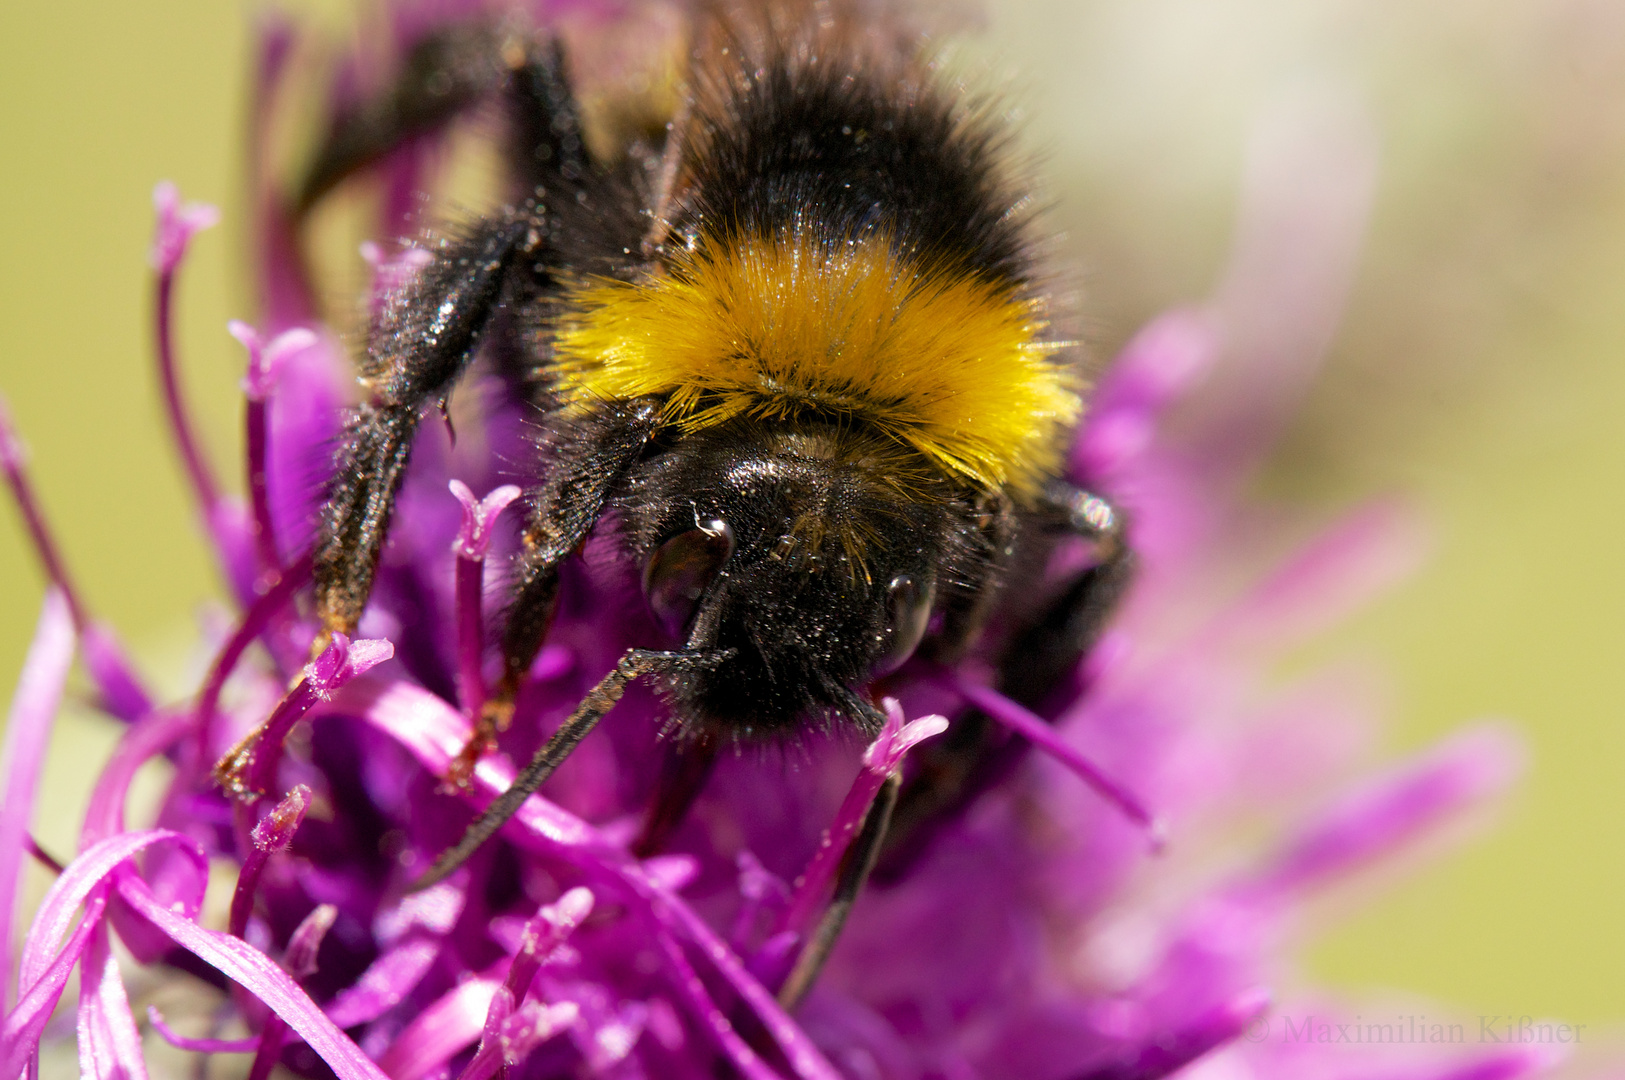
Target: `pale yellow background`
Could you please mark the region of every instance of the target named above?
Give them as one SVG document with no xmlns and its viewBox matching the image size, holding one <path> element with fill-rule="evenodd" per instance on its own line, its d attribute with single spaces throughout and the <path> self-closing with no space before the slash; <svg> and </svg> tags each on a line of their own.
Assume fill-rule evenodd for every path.
<svg viewBox="0 0 1625 1080">
<path fill-rule="evenodd" d="M 1625 677 L 1625 4 L 1614 0 L 1510 0 L 1419 4 L 1397 0 L 1099 0 L 1023 4 L 1008 0 L 989 19 L 994 68 L 1012 70 L 1075 254 L 1086 268 L 1096 344 L 1107 351 L 1161 306 L 1199 297 L 1221 267 L 1246 133 L 1257 108 L 1298 79 L 1344 80 L 1366 96 L 1385 153 L 1372 238 L 1332 360 L 1266 484 L 1270 493 L 1327 511 L 1377 493 L 1405 494 L 1432 516 L 1437 541 L 1429 569 L 1319 650 L 1377 656 L 1392 674 L 1391 748 L 1414 748 L 1465 719 L 1491 714 L 1518 718 L 1533 748 L 1534 768 L 1493 834 L 1381 891 L 1333 928 L 1309 956 L 1314 973 L 1352 988 L 1408 987 L 1483 1013 L 1553 1015 L 1603 1028 L 1625 1016 L 1625 927 L 1619 893 L 1625 861 Z M 226 208 L 228 224 L 200 240 L 182 286 L 180 330 L 187 382 L 216 461 L 234 479 L 241 353 L 222 330 L 226 318 L 249 314 L 239 264 L 238 136 L 245 76 L 245 9 L 210 0 L 44 4 L 7 0 L 0 8 L 0 381 L 33 450 L 36 482 L 89 602 L 123 631 L 144 659 L 179 679 L 194 611 L 219 590 L 189 511 L 160 418 L 147 341 L 149 189 L 161 177 Z M 0 685 L 9 696 L 41 594 L 40 579 L 9 506 L 0 510 Z M 106 735 L 60 749 L 51 776 L 60 804 L 99 766 Z M 40 829 L 66 847 L 74 823 L 59 805 Z"/>
</svg>

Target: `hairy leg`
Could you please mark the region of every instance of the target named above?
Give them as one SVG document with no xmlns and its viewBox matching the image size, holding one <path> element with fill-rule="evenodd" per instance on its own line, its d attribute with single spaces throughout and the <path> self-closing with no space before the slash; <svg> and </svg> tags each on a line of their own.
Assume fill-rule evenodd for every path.
<svg viewBox="0 0 1625 1080">
<path fill-rule="evenodd" d="M 726 659 L 727 653 L 666 652 L 630 648 L 618 663 L 588 694 L 508 788 L 469 826 L 462 840 L 439 856 L 431 868 L 408 888 L 417 892 L 444 879 L 490 838 L 548 778 L 597 723 L 619 700 L 632 680 L 651 674 L 675 674 L 696 670 Z"/>
</svg>

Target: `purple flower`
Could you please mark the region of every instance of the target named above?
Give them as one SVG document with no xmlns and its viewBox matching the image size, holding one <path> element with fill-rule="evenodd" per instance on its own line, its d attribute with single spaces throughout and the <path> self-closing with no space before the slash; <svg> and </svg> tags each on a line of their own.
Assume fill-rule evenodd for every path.
<svg viewBox="0 0 1625 1080">
<path fill-rule="evenodd" d="M 359 641 L 337 636 L 307 665 L 317 628 L 305 609 L 313 519 L 343 416 L 346 357 L 318 317 L 265 176 L 255 174 L 264 329 L 231 324 L 246 349 L 246 505 L 224 495 L 192 436 L 175 366 L 168 306 L 190 235 L 215 215 L 159 187 L 157 349 L 173 434 L 240 613 L 195 698 L 159 706 L 76 591 L 31 496 L 20 443 L 0 413 L 0 458 L 52 583 L 6 729 L 0 837 L 0 1060 L 5 1080 L 36 1070 L 40 1043 L 66 1030 L 51 1018 L 77 970 L 76 1036 L 84 1075 L 145 1077 L 144 1045 L 158 1038 L 196 1054 L 250 1054 L 255 1079 L 279 1064 L 312 1078 L 665 1077 L 1151 1080 L 1190 1066 L 1189 1076 L 1462 1078 L 1531 1076 L 1552 1062 L 1529 1049 L 1321 1041 L 1283 1024 L 1347 1019 L 1339 1003 L 1300 991 L 1282 998 L 1296 913 L 1305 900 L 1499 791 L 1517 770 L 1517 745 L 1499 729 L 1474 729 L 1368 780 L 1348 778 L 1363 711 L 1331 680 L 1276 687 L 1271 659 L 1370 594 L 1416 554 L 1405 514 L 1385 505 L 1358 511 L 1270 566 L 1256 553 L 1284 547 L 1280 516 L 1241 497 L 1242 484 L 1284 423 L 1332 327 L 1369 192 L 1369 161 L 1355 132 L 1318 158 L 1287 148 L 1256 172 L 1234 265 L 1213 303 L 1158 318 L 1105 371 L 1072 457 L 1073 478 L 1128 506 L 1144 574 L 1114 630 L 1071 680 L 1070 701 L 1040 718 L 989 690 L 975 656 L 955 669 L 904 668 L 872 745 L 812 734 L 791 762 L 760 753 L 726 757 L 663 855 L 639 860 L 628 850 L 666 754 L 660 702 L 638 687 L 495 839 L 446 881 L 417 894 L 405 891 L 648 625 L 634 583 L 600 542 L 567 567 L 558 618 L 499 746 L 460 793 L 441 784 L 481 707 L 490 671 L 485 631 L 516 543 L 510 463 L 523 458 L 525 417 L 492 380 L 475 433 L 424 425 Z M 888 779 L 966 703 L 980 708 L 1041 749 L 945 827 L 919 859 L 858 897 L 827 967 L 792 1014 L 775 997 L 830 900 L 845 849 Z M 21 860 L 32 850 L 29 822 L 53 717 L 76 646 L 107 713 L 127 726 L 88 806 L 79 844 L 15 950 L 10 940 Z M 115 936 L 143 966 L 202 977 L 238 1038 L 150 1009 L 139 1024 L 111 947 Z M 425 141 L 379 165 L 386 244 L 406 231 L 406 195 L 427 182 L 434 148 Z M 162 756 L 174 776 L 151 827 L 132 827 L 123 810 L 136 769 Z M 254 162 L 294 32 L 275 24 L 262 40 Z M 422 265 L 414 250 L 372 246 L 376 310 Z M 397 45 L 466 4 L 401 4 L 391 16 Z M 235 885 L 223 923 L 204 915 L 205 886 L 228 866 Z M 338 102 L 367 71 L 360 56 L 339 65 Z M 1314 180 L 1315 163 L 1336 165 L 1336 185 Z"/>
</svg>

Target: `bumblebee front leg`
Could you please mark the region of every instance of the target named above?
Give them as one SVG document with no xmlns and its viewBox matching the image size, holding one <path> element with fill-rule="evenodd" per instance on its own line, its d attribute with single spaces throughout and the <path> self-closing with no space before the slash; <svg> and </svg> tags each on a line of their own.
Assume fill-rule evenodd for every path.
<svg viewBox="0 0 1625 1080">
<path fill-rule="evenodd" d="M 407 888 L 412 892 L 420 891 L 447 877 L 515 814 L 528 796 L 538 789 L 607 712 L 619 701 L 627 686 L 636 679 L 651 675 L 672 675 L 704 669 L 728 658 L 730 651 L 708 653 L 655 651 L 629 648 L 615 668 L 602 678 L 502 794 L 469 826 L 460 842 L 441 854 L 427 872 Z"/>
<path fill-rule="evenodd" d="M 318 652 L 334 632 L 353 634 L 371 589 L 386 530 L 423 409 L 431 402 L 443 402 L 469 363 L 501 300 L 513 291 L 514 267 L 535 264 L 544 241 L 539 216 L 533 211 L 520 211 L 480 222 L 459 239 L 444 241 L 415 281 L 401 295 L 391 298 L 374 326 L 362 365 L 362 377 L 372 396 L 351 418 L 322 517 L 314 559 L 316 607 L 323 631 L 315 647 Z"/>
</svg>

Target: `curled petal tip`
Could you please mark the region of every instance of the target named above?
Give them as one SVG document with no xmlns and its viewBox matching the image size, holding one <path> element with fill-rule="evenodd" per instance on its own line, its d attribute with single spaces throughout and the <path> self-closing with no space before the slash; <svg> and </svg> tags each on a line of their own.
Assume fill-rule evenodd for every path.
<svg viewBox="0 0 1625 1080">
<path fill-rule="evenodd" d="M 456 553 L 466 558 L 476 559 L 483 558 L 489 545 L 495 522 L 505 508 L 522 495 L 521 489 L 515 485 L 503 485 L 493 490 L 482 499 L 476 499 L 468 486 L 455 478 L 448 482 L 450 490 L 462 505 L 463 519 L 454 547 Z"/>
<path fill-rule="evenodd" d="M 172 182 L 164 181 L 155 186 L 153 197 L 157 220 L 150 256 L 151 265 L 163 274 L 172 272 L 184 256 L 193 235 L 218 223 L 220 216 L 218 208 L 210 204 L 195 202 L 182 204 L 177 188 Z"/>
<path fill-rule="evenodd" d="M 880 733 L 865 752 L 863 765 L 870 770 L 888 773 L 895 769 L 907 752 L 921 742 L 946 730 L 949 721 L 939 715 L 929 715 L 907 722 L 899 702 L 893 698 L 884 698 L 882 704 L 886 719 Z"/>
<path fill-rule="evenodd" d="M 896 736 L 896 752 L 902 754 L 925 740 L 947 731 L 949 723 L 946 717 L 939 714 L 932 714 L 909 721 Z"/>
<path fill-rule="evenodd" d="M 239 320 L 233 320 L 228 323 L 228 330 L 249 352 L 248 370 L 242 384 L 245 394 L 253 401 L 261 401 L 268 397 L 274 387 L 279 368 L 287 359 L 316 343 L 317 335 L 307 327 L 294 327 L 279 334 L 267 341 L 254 326 Z"/>
<path fill-rule="evenodd" d="M 326 650 L 306 667 L 306 677 L 314 690 L 322 694 L 334 693 L 348 682 L 392 657 L 394 653 L 394 645 L 386 639 L 364 639 L 352 641 L 342 633 L 335 633 Z"/>
</svg>

